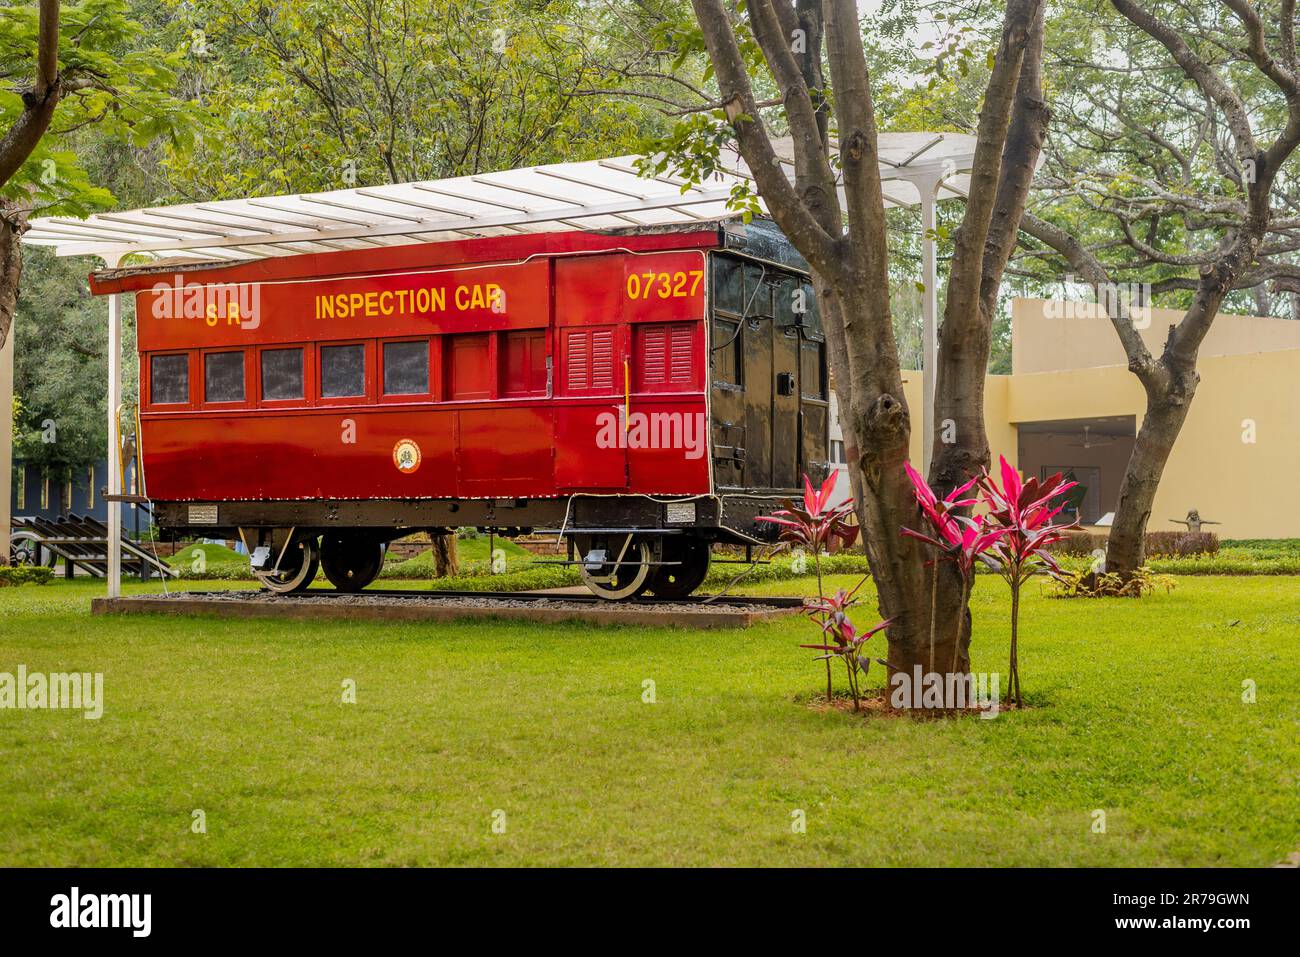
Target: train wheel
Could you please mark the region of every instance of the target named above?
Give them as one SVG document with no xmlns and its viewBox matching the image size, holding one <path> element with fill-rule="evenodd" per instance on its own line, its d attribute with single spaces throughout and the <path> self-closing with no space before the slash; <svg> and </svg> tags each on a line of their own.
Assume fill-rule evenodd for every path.
<svg viewBox="0 0 1300 957">
<path fill-rule="evenodd" d="M 666 536 L 663 543 L 663 561 L 681 563 L 676 565 L 663 565 L 655 567 L 647 588 L 657 597 L 671 599 L 686 598 L 703 583 L 708 573 L 711 555 L 709 544 L 704 541 L 682 537 Z"/>
<path fill-rule="evenodd" d="M 577 538 L 579 558 L 585 558 L 595 550 L 604 550 L 603 564 L 591 569 L 585 564 L 579 566 L 581 578 L 590 591 L 598 597 L 608 600 L 621 600 L 637 597 L 649 584 L 651 553 L 649 543 L 642 539 L 634 538 L 625 545 L 626 537 L 618 536 L 600 542 L 588 537 Z"/>
<path fill-rule="evenodd" d="M 10 541 L 10 563 L 14 565 L 46 565 L 53 566 L 55 562 L 55 556 L 42 546 L 39 538 L 35 533 L 28 531 L 20 531 L 12 534 Z"/>
<path fill-rule="evenodd" d="M 363 536 L 335 534 L 325 534 L 321 539 L 320 557 L 321 567 L 326 577 L 340 592 L 359 592 L 374 580 L 382 569 L 385 549 L 383 543 Z"/>
<path fill-rule="evenodd" d="M 254 575 L 264 588 L 276 593 L 285 594 L 305 590 L 315 578 L 320 562 L 320 553 L 315 537 L 297 539 L 290 544 L 280 560 L 279 572 L 254 572 Z"/>
</svg>

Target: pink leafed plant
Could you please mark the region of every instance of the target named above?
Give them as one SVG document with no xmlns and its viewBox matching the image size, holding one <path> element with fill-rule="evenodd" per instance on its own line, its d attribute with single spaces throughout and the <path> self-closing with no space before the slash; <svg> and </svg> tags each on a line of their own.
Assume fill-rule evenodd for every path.
<svg viewBox="0 0 1300 957">
<path fill-rule="evenodd" d="M 1000 484 L 986 469 L 977 481 L 983 502 L 987 508 L 985 524 L 1001 533 L 984 559 L 1008 584 L 1012 593 L 1010 662 L 1007 691 L 1008 702 L 1013 696 L 1018 707 L 1022 705 L 1018 668 L 1018 618 L 1021 586 L 1031 577 L 1041 571 L 1059 577 L 1060 569 L 1047 547 L 1064 538 L 1066 532 L 1078 528 L 1078 523 L 1054 524 L 1053 519 L 1062 511 L 1063 504 L 1053 506 L 1052 501 L 1077 486 L 1077 482 L 1068 482 L 1058 473 L 1040 482 L 1036 479 L 1022 480 L 1016 469 L 1000 456 Z"/>
<path fill-rule="evenodd" d="M 828 668 L 831 660 L 837 658 L 844 662 L 855 711 L 860 710 L 862 679 L 866 676 L 871 659 L 865 651 L 865 644 L 873 635 L 887 628 L 895 619 L 880 622 L 867 631 L 859 631 L 849 617 L 848 611 L 855 601 L 856 588 L 851 592 L 841 588 L 834 595 L 805 602 L 804 611 L 817 620 L 826 639 L 825 643 L 801 645 L 801 647 L 825 652 L 818 658 L 826 660 Z"/>
<path fill-rule="evenodd" d="M 958 608 L 964 609 L 973 583 L 975 563 L 983 557 L 1006 531 L 986 526 L 983 517 L 963 515 L 959 512 L 978 503 L 978 497 L 968 495 L 978 482 L 977 477 L 955 489 L 945 498 L 939 498 L 923 477 L 908 462 L 903 466 L 911 482 L 915 498 L 930 530 L 925 532 L 905 527 L 899 531 L 905 536 L 914 538 L 934 548 L 938 554 L 932 562 L 929 671 L 933 673 L 936 632 L 938 563 L 942 561 L 952 561 L 960 573 L 962 584 L 962 599 Z M 955 672 L 962 624 L 960 617 L 954 624 L 953 656 L 949 670 Z"/>
<path fill-rule="evenodd" d="M 848 547 L 856 540 L 858 529 L 847 521 L 854 510 L 850 500 L 835 506 L 829 505 L 835 483 L 833 473 L 819 488 L 815 488 L 808 476 L 804 475 L 804 493 L 801 505 L 789 500 L 783 501 L 784 508 L 766 516 L 759 516 L 757 520 L 780 527 L 779 541 L 791 546 L 799 546 L 812 553 L 818 584 L 818 603 L 825 601 L 820 558 L 822 551 L 838 540 L 842 547 Z M 830 659 L 826 661 L 827 697 L 828 701 L 833 697 L 833 683 Z"/>
</svg>

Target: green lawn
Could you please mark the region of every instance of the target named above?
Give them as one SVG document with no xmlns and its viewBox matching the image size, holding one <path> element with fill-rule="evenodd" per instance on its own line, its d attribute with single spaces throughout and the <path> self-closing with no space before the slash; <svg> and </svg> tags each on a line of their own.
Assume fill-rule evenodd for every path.
<svg viewBox="0 0 1300 957">
<path fill-rule="evenodd" d="M 738 865 L 1268 865 L 1300 845 L 1300 577 L 1249 578 L 1184 577 L 1175 591 L 1141 600 L 1050 600 L 1031 586 L 1022 624 L 1022 672 L 1031 710 L 990 719 L 919 720 L 816 711 L 805 702 L 824 679 L 799 642 L 812 638 L 798 619 L 733 633 L 524 625 L 499 622 L 438 626 L 89 617 L 88 602 L 103 586 L 89 581 L 0 589 L 0 671 L 103 671 L 105 712 L 97 722 L 72 712 L 0 710 L 0 865 L 537 865 L 541 864 Z M 1006 672 L 1007 602 L 1001 582 L 982 577 L 975 592 L 975 669 Z M 749 588 L 787 594 L 809 586 L 805 582 L 768 582 Z M 206 812 L 207 834 L 191 833 L 192 810 Z M 344 679 L 356 681 L 356 704 L 341 703 Z M 1107 812 L 1107 833 L 1092 833 L 1094 809 Z M 791 833 L 791 814 L 805 811 L 807 833 Z M 1246 678 L 1257 683 L 1257 703 L 1241 702 Z M 641 701 L 645 680 L 654 680 L 657 704 Z M 491 830 L 495 810 L 505 811 L 505 834 Z"/>
</svg>

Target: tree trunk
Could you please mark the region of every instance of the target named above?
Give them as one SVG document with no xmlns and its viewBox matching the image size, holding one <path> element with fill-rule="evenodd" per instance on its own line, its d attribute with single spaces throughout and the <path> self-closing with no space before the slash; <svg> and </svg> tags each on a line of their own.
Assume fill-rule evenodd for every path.
<svg viewBox="0 0 1300 957">
<path fill-rule="evenodd" d="M 14 321 L 22 266 L 21 236 L 27 229 L 27 212 L 0 200 L 0 348 L 6 343 Z"/>
<path fill-rule="evenodd" d="M 1199 377 L 1194 370 L 1174 380 L 1163 394 L 1149 395 L 1148 406 L 1122 481 L 1114 522 L 1109 535 L 1106 556 L 1106 571 L 1120 576 L 1121 580 L 1128 581 L 1144 562 L 1144 537 L 1154 500 L 1164 469 L 1189 410 Z"/>
<path fill-rule="evenodd" d="M 952 563 L 939 564 L 937 588 L 932 596 L 931 568 L 925 563 L 933 557 L 923 545 L 900 534 L 901 527 L 921 528 L 922 518 L 903 466 L 907 460 L 911 434 L 910 415 L 903 395 L 901 372 L 882 355 L 876 363 L 864 364 L 870 373 L 852 380 L 846 373 L 847 350 L 843 330 L 846 322 L 833 314 L 846 303 L 851 312 L 871 306 L 855 302 L 869 295 L 864 286 L 842 290 L 818 283 L 823 311 L 833 313 L 827 325 L 830 362 L 841 407 L 851 488 L 871 573 L 876 584 L 880 618 L 896 618 L 887 631 L 889 673 L 902 672 L 910 677 L 918 664 L 923 674 L 930 671 L 932 638 L 934 659 L 941 673 L 955 660 L 958 673 L 969 671 L 970 618 L 961 576 Z M 855 446 L 853 436 L 864 436 L 860 448 Z"/>
<path fill-rule="evenodd" d="M 729 8 L 719 0 L 692 0 L 719 88 L 721 106 L 771 216 L 809 264 L 817 290 L 839 404 L 853 497 L 882 617 L 894 619 L 886 633 L 890 674 L 928 672 L 932 653 L 938 670 L 969 671 L 970 620 L 966 582 L 952 563 L 941 564 L 933 599 L 927 546 L 901 535 L 902 527 L 921 528 L 921 514 L 904 467 L 909 457 L 911 425 L 890 313 L 888 247 L 875 114 L 856 4 L 850 0 L 825 0 L 820 6 L 824 30 L 805 31 L 824 38 L 833 97 L 823 86 L 821 51 L 805 45 L 802 61 L 789 41 L 801 24 L 817 28 L 817 3 L 750 0 L 746 20 L 782 99 L 793 156 L 793 182 L 770 140 L 749 77 L 750 62 L 738 44 Z M 1035 163 L 1016 144 L 1005 167 L 1002 160 L 1009 129 L 1033 131 L 1012 117 L 1028 98 L 1039 104 L 1036 69 L 1021 82 L 1022 65 L 1038 59 L 1043 0 L 1007 0 L 1007 13 L 981 116 L 971 193 L 951 274 L 961 288 L 949 310 L 950 334 L 941 346 L 940 368 L 949 352 L 962 351 L 957 376 L 940 374 L 938 408 L 958 408 L 970 427 L 960 431 L 965 463 L 988 461 L 983 433 L 982 389 L 988 354 L 990 311 L 980 307 L 983 288 L 998 285 Z M 832 103 L 838 136 L 838 172 L 831 167 L 825 103 Z M 974 378 L 971 390 L 959 383 Z"/>
<path fill-rule="evenodd" d="M 456 534 L 454 529 L 443 533 L 435 533 L 431 534 L 433 556 L 434 560 L 435 577 L 454 577 L 459 574 L 459 564 Z"/>
</svg>

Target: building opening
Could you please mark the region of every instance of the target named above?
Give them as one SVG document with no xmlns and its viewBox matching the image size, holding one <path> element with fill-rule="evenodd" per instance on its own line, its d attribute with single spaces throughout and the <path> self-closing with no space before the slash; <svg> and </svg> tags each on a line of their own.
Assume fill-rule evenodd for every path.
<svg viewBox="0 0 1300 957">
<path fill-rule="evenodd" d="M 1120 486 L 1135 442 L 1136 416 L 1115 416 L 1080 419 L 1035 421 L 1018 423 L 1018 462 L 1020 471 L 1026 478 L 1035 477 L 1042 479 L 1059 472 L 1080 485 L 1069 494 L 1062 517 L 1075 518 L 1083 525 L 1110 524 L 1108 518 L 1116 510 Z"/>
</svg>

